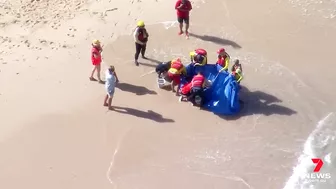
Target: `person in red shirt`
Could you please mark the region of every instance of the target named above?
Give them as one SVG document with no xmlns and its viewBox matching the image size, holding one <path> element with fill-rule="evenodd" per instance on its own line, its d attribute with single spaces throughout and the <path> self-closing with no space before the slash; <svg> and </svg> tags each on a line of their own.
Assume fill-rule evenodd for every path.
<svg viewBox="0 0 336 189">
<path fill-rule="evenodd" d="M 177 0 L 176 5 L 175 3 L 175 8 L 177 12 L 177 17 L 179 24 L 179 26 L 180 30 L 178 34 L 181 35 L 183 34 L 183 22 L 184 22 L 186 26 L 185 27 L 185 33 L 188 38 L 189 36 L 188 30 L 189 28 L 189 13 L 191 9 L 192 11 L 192 6 L 190 1 L 188 0 Z"/>
<path fill-rule="evenodd" d="M 100 76 L 101 68 L 102 57 L 101 56 L 102 48 L 99 40 L 93 40 L 92 44 L 91 55 L 91 60 L 94 67 L 91 73 L 91 75 L 89 79 L 92 81 L 96 81 L 95 80 L 93 76 L 96 71 L 97 71 L 98 82 L 103 83 Z"/>
</svg>

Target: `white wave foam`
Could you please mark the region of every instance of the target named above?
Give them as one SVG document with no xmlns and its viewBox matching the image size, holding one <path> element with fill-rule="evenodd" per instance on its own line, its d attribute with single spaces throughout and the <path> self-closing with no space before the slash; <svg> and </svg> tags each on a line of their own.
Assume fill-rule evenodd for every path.
<svg viewBox="0 0 336 189">
<path fill-rule="evenodd" d="M 298 161 L 298 165 L 293 169 L 293 173 L 287 182 L 283 189 L 319 189 L 317 188 L 326 189 L 332 189 L 336 188 L 333 181 L 331 179 L 324 183 L 314 182 L 310 182 L 302 177 L 308 173 L 311 173 L 314 167 L 315 167 L 310 158 L 323 158 L 325 163 L 322 170 L 323 171 L 333 174 L 334 165 L 332 165 L 332 160 L 336 157 L 332 152 L 335 148 L 335 142 L 336 132 L 335 128 L 336 124 L 336 118 L 335 113 L 331 112 L 328 115 L 318 122 L 317 126 L 313 132 L 309 136 L 307 140 L 304 145 L 303 154 L 299 157 Z M 331 176 L 336 176 L 335 174 Z"/>
<path fill-rule="evenodd" d="M 318 15 L 324 18 L 329 19 L 334 19 L 336 16 L 336 1 L 334 0 L 288 0 L 290 4 L 294 7 L 301 9 L 303 15 L 306 16 L 313 16 Z"/>
</svg>

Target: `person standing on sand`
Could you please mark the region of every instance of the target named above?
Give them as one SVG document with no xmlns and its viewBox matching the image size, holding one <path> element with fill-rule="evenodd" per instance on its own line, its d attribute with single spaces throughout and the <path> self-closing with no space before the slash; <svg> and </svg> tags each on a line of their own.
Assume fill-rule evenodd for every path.
<svg viewBox="0 0 336 189">
<path fill-rule="evenodd" d="M 179 31 L 178 35 L 182 35 L 183 33 L 183 22 L 184 22 L 186 26 L 185 27 L 185 33 L 187 38 L 189 38 L 189 31 L 188 33 L 189 25 L 189 13 L 192 9 L 192 6 L 190 1 L 188 0 L 177 0 L 176 5 L 175 3 L 175 8 L 177 12 L 177 17 L 179 24 L 180 31 Z"/>
<path fill-rule="evenodd" d="M 140 52 L 142 56 L 142 58 L 147 59 L 145 56 L 146 46 L 148 39 L 149 36 L 147 31 L 145 27 L 145 25 L 143 21 L 138 21 L 137 26 L 134 32 L 134 38 L 136 50 L 135 57 L 135 62 L 136 66 L 139 66 L 138 60 L 139 56 Z"/>
<path fill-rule="evenodd" d="M 97 71 L 97 75 L 99 83 L 103 83 L 100 76 L 101 68 L 102 56 L 101 58 L 102 48 L 99 40 L 95 39 L 92 43 L 91 56 L 91 60 L 94 67 L 92 70 L 91 75 L 89 78 L 91 81 L 96 81 L 96 80 L 93 76 L 96 71 Z"/>
<path fill-rule="evenodd" d="M 109 110 L 112 110 L 112 101 L 115 90 L 116 83 L 120 82 L 115 71 L 114 65 L 113 67 L 112 65 L 106 70 L 105 75 L 106 80 L 105 84 L 105 88 L 107 93 L 104 100 L 104 106 L 107 106 Z"/>
</svg>

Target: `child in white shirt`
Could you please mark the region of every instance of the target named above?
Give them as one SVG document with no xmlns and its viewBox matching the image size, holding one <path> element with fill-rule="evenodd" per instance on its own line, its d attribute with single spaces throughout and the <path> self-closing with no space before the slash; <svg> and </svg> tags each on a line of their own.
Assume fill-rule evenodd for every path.
<svg viewBox="0 0 336 189">
<path fill-rule="evenodd" d="M 105 88 L 107 93 L 105 97 L 104 104 L 104 106 L 107 106 L 109 110 L 113 110 L 112 105 L 112 101 L 115 90 L 116 83 L 120 82 L 119 81 L 116 73 L 115 70 L 114 66 L 111 65 L 106 71 L 105 74 Z"/>
</svg>

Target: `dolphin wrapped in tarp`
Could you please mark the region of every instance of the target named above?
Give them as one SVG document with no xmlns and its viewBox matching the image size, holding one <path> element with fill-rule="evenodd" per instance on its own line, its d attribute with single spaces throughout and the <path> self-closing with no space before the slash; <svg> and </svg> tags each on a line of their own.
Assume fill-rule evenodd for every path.
<svg viewBox="0 0 336 189">
<path fill-rule="evenodd" d="M 187 74 L 187 78 L 181 82 L 182 84 L 189 80 L 200 71 L 208 81 L 209 81 L 213 84 L 204 91 L 204 103 L 203 107 L 207 109 L 216 114 L 225 115 L 235 115 L 240 111 L 239 94 L 240 87 L 232 75 L 225 71 L 219 72 L 222 67 L 218 65 L 214 64 L 209 64 L 202 66 L 195 66 L 192 64 L 186 65 Z"/>
</svg>

